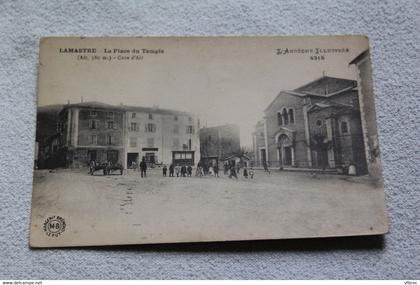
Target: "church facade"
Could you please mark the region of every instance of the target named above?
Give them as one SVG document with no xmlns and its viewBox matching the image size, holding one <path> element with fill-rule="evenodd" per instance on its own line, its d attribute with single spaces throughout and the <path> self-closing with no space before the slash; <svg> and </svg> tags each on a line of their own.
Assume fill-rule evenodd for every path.
<svg viewBox="0 0 420 285">
<path fill-rule="evenodd" d="M 254 134 L 254 152 L 257 166 L 267 163 L 269 167 L 287 168 L 345 169 L 352 164 L 356 166 L 359 174 L 366 173 L 367 169 L 360 115 L 360 109 L 358 96 L 357 81 L 326 76 L 324 76 L 290 91 L 281 91 L 265 110 L 263 120 L 257 123 Z"/>
</svg>

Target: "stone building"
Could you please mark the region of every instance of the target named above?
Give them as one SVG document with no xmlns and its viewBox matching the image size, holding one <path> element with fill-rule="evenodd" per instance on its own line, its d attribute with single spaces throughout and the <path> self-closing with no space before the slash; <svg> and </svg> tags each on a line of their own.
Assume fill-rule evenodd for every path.
<svg viewBox="0 0 420 285">
<path fill-rule="evenodd" d="M 231 124 L 221 125 L 222 126 L 209 127 L 201 128 L 199 136 L 200 138 L 201 155 L 201 159 L 204 164 L 220 164 L 224 158 L 237 154 L 240 150 L 240 131 L 239 126 Z"/>
<path fill-rule="evenodd" d="M 52 168 L 57 167 L 58 160 L 56 158 L 59 143 L 58 126 L 58 116 L 64 105 L 48 105 L 50 106 L 37 107 L 37 124 L 35 150 L 35 168 Z"/>
<path fill-rule="evenodd" d="M 311 168 L 326 168 L 339 169 L 344 168 L 351 164 L 355 164 L 360 173 L 366 173 L 366 162 L 364 149 L 357 88 L 357 81 L 324 76 L 291 91 L 281 91 L 265 110 L 264 120 L 256 125 L 254 136 L 254 153 L 258 156 L 257 163 L 262 163 L 266 161 L 269 166 L 284 168 L 290 167 Z"/>
<path fill-rule="evenodd" d="M 360 109 L 364 111 L 361 113 L 363 132 L 365 155 L 367 158 L 367 167 L 370 176 L 381 179 L 381 162 L 379 156 L 380 151 L 379 149 L 378 132 L 376 122 L 375 97 L 373 93 L 373 87 L 371 63 L 369 48 L 356 57 L 349 64 L 357 66 L 359 99 Z"/>
<path fill-rule="evenodd" d="M 115 106 L 97 102 L 86 102 L 82 103 L 70 104 L 65 105 L 59 115 L 58 123 L 59 129 L 58 135 L 59 139 L 58 156 L 62 166 L 76 168 L 86 166 L 93 160 L 100 162 L 109 161 L 113 163 L 123 163 L 124 158 L 123 154 L 124 140 L 124 111 L 120 108 Z"/>
<path fill-rule="evenodd" d="M 200 149 L 198 131 L 200 127 L 199 119 L 195 115 L 184 112 L 166 109 L 119 105 L 115 106 L 97 102 L 84 102 L 75 104 L 59 105 L 59 111 L 51 111 L 52 107 L 48 106 L 40 108 L 38 113 L 37 136 L 38 155 L 37 164 L 47 168 L 66 167 L 76 168 L 88 166 L 90 161 L 94 160 L 101 163 L 107 161 L 122 164 L 124 168 L 131 167 L 144 158 L 150 166 L 160 164 L 168 164 L 173 163 L 194 165 L 200 159 Z"/>
<path fill-rule="evenodd" d="M 133 162 L 138 163 L 143 157 L 148 164 L 171 164 L 169 163 L 194 165 L 198 162 L 200 155 L 200 149 L 198 131 L 200 127 L 200 122 L 198 117 L 190 113 L 172 110 L 156 108 L 129 106 L 124 106 L 127 129 L 125 136 L 125 147 L 126 167 L 129 168 L 133 166 Z"/>
</svg>

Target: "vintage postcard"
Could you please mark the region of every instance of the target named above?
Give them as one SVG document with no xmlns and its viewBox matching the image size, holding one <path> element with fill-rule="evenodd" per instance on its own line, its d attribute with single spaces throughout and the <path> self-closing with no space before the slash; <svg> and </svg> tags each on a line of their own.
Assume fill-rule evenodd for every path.
<svg viewBox="0 0 420 285">
<path fill-rule="evenodd" d="M 233 37 L 43 38 L 40 43 L 38 99 L 30 243 L 31 247 L 49 247 L 281 239 L 385 234 L 389 230 L 381 170 L 368 38 L 363 36 L 312 36 L 308 37 Z"/>
</svg>

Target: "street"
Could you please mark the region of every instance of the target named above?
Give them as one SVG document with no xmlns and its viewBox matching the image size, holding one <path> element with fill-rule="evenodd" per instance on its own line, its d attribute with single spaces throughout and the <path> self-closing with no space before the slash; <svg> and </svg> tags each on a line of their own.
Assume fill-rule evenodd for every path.
<svg viewBox="0 0 420 285">
<path fill-rule="evenodd" d="M 51 171 L 45 170 L 35 170 L 34 184 L 38 190 L 33 198 L 33 203 L 36 208 L 35 213 L 39 218 L 57 214 L 66 218 L 68 228 L 62 238 L 66 239 L 71 243 L 72 235 L 82 235 L 87 242 L 98 243 L 97 235 L 101 236 L 105 245 L 108 240 L 128 241 L 127 235 L 137 235 L 139 242 L 147 243 L 223 240 L 256 239 L 307 237 L 344 235 L 348 232 L 355 234 L 367 234 L 380 230 L 371 226 L 385 223 L 382 206 L 383 190 L 370 183 L 368 177 L 351 177 L 335 175 L 319 174 L 314 178 L 308 173 L 273 172 L 269 175 L 256 169 L 254 179 L 230 179 L 221 172 L 220 177 L 163 177 L 161 169 L 149 169 L 147 178 L 140 178 L 140 173 L 131 169 L 125 170 L 124 175 L 115 175 L 103 176 L 100 170 L 95 176 L 88 175 L 88 169 L 71 170 L 67 168 Z M 56 210 L 47 213 L 43 212 L 43 208 Z"/>
</svg>

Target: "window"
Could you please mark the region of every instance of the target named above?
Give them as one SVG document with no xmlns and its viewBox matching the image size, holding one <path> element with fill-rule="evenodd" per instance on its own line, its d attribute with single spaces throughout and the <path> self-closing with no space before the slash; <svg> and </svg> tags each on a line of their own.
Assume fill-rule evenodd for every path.
<svg viewBox="0 0 420 285">
<path fill-rule="evenodd" d="M 188 141 L 188 149 L 191 150 L 192 146 L 192 141 L 190 138 Z"/>
<path fill-rule="evenodd" d="M 147 146 L 150 147 L 154 147 L 154 138 L 147 138 Z"/>
<path fill-rule="evenodd" d="M 190 117 L 188 117 L 188 121 L 191 122 L 192 120 L 192 118 Z"/>
<path fill-rule="evenodd" d="M 175 115 L 174 117 L 174 121 L 178 121 L 178 116 Z"/>
<path fill-rule="evenodd" d="M 97 129 L 98 127 L 98 122 L 95 120 L 90 120 L 89 125 L 90 125 L 90 129 Z"/>
<path fill-rule="evenodd" d="M 110 144 L 114 144 L 114 137 L 112 135 L 108 135 L 107 138 L 107 144 L 112 145 Z"/>
<path fill-rule="evenodd" d="M 138 127 L 136 122 L 131 122 L 130 124 L 129 131 L 138 131 Z"/>
<path fill-rule="evenodd" d="M 179 148 L 180 144 L 180 142 L 178 138 L 174 138 L 173 143 L 173 147 L 177 149 Z"/>
<path fill-rule="evenodd" d="M 277 119 L 279 127 L 280 126 L 283 124 L 283 121 L 281 112 L 278 112 L 277 115 Z"/>
<path fill-rule="evenodd" d="M 132 113 L 131 118 L 136 118 L 136 113 Z"/>
<path fill-rule="evenodd" d="M 156 125 L 152 123 L 148 123 L 147 125 L 146 123 L 145 130 L 147 132 L 153 133 L 156 132 Z"/>
<path fill-rule="evenodd" d="M 153 120 L 153 114 L 149 113 L 148 116 L 149 119 L 152 120 Z"/>
<path fill-rule="evenodd" d="M 114 129 L 114 121 L 108 121 L 107 124 L 107 128 L 110 129 Z"/>
<path fill-rule="evenodd" d="M 97 116 L 97 112 L 92 110 L 90 112 L 90 116 L 92 117 L 96 117 Z"/>
<path fill-rule="evenodd" d="M 264 137 L 264 133 L 262 132 L 260 133 L 261 137 Z"/>
<path fill-rule="evenodd" d="M 341 134 L 348 134 L 349 132 L 348 123 L 346 122 L 341 122 L 341 128 L 340 126 L 341 130 Z"/>
<path fill-rule="evenodd" d="M 97 135 L 91 135 L 90 138 L 90 144 L 92 144 L 96 145 L 97 143 Z"/>
<path fill-rule="evenodd" d="M 107 117 L 110 118 L 114 118 L 114 112 L 107 112 Z"/>
<path fill-rule="evenodd" d="M 289 121 L 287 109 L 285 107 L 282 111 L 283 121 L 284 125 L 288 125 Z"/>
<path fill-rule="evenodd" d="M 129 143 L 130 145 L 130 147 L 137 147 L 137 138 L 135 137 L 130 137 Z"/>
<path fill-rule="evenodd" d="M 173 133 L 174 132 L 176 134 L 180 133 L 179 132 L 179 125 L 174 125 Z"/>
<path fill-rule="evenodd" d="M 289 111 L 289 120 L 291 124 L 293 124 L 295 119 L 294 116 L 294 110 L 290 108 Z"/>
<path fill-rule="evenodd" d="M 194 132 L 194 130 L 193 126 L 189 125 L 191 126 L 187 126 L 187 132 L 186 130 L 187 134 L 193 134 Z"/>
</svg>

